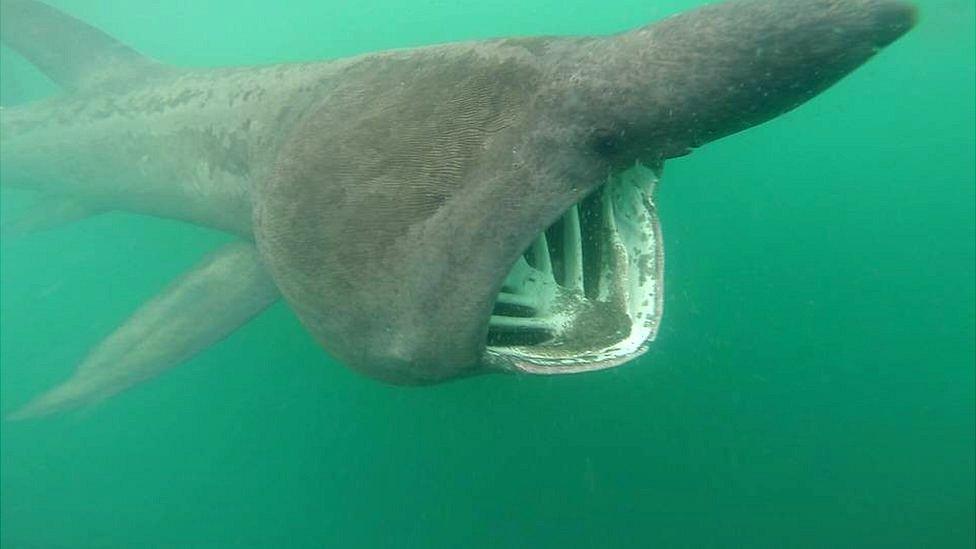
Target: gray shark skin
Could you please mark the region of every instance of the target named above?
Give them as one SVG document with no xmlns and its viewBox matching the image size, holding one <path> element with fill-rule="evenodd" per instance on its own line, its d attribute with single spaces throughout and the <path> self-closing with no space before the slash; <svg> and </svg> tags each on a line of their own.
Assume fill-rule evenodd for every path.
<svg viewBox="0 0 976 549">
<path fill-rule="evenodd" d="M 57 97 L 1 111 L 0 180 L 6 185 L 35 189 L 42 199 L 20 219 L 6 221 L 8 234 L 31 232 L 104 211 L 119 210 L 177 219 L 234 233 L 240 241 L 220 249 L 145 305 L 89 354 L 72 378 L 7 417 L 25 419 L 100 400 L 178 364 L 223 338 L 283 295 L 309 332 L 334 358 L 369 376 L 395 384 L 426 384 L 487 372 L 569 373 L 614 366 L 641 354 L 653 339 L 661 318 L 663 249 L 652 198 L 654 184 L 666 160 L 784 113 L 826 89 L 910 29 L 917 19 L 914 7 L 895 0 L 731 0 L 611 36 L 513 38 L 382 52 L 326 62 L 241 68 L 183 69 L 151 60 L 66 14 L 33 0 L 2 0 L 2 39 L 64 88 Z"/>
</svg>

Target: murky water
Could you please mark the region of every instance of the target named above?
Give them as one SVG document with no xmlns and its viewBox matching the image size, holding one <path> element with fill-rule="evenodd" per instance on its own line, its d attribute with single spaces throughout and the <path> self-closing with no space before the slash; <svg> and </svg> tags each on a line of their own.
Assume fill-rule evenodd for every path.
<svg viewBox="0 0 976 549">
<path fill-rule="evenodd" d="M 667 250 L 665 316 L 658 340 L 646 356 L 624 367 L 585 375 L 557 377 L 489 376 L 428 388 L 395 388 L 365 379 L 330 361 L 282 303 L 185 365 L 93 408 L 34 421 L 3 423 L 0 456 L 0 542 L 6 547 L 972 547 L 974 543 L 974 357 L 976 353 L 976 197 L 974 179 L 974 5 L 971 1 L 924 0 L 919 27 L 829 91 L 790 114 L 669 163 L 657 195 Z M 603 33 L 623 30 L 702 3 L 693 0 L 412 2 L 180 2 L 61 0 L 53 3 L 149 54 L 176 65 L 213 66 L 338 57 L 373 50 L 506 35 Z M 0 396 L 6 412 L 67 377 L 87 350 L 146 299 L 229 236 L 171 221 L 109 213 L 62 229 L 0 243 Z M 56 91 L 22 59 L 4 48 L 0 70 L 3 104 L 18 104 Z M 3 215 L 23 209 L 34 197 L 4 189 Z"/>
</svg>

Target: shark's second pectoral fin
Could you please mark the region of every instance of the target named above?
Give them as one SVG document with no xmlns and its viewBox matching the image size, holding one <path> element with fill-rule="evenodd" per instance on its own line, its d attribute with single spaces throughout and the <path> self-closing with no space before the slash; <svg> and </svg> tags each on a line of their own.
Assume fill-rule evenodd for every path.
<svg viewBox="0 0 976 549">
<path fill-rule="evenodd" d="M 128 82 L 175 70 L 140 54 L 99 30 L 37 0 L 0 0 L 3 15 L 0 19 L 0 37 L 4 44 L 19 52 L 58 85 L 68 89 L 79 89 L 101 85 L 121 86 Z"/>
<path fill-rule="evenodd" d="M 81 199 L 51 196 L 43 198 L 25 209 L 15 213 L 0 220 L 0 238 L 14 238 L 59 227 L 106 212 L 108 209 L 100 205 Z"/>
<path fill-rule="evenodd" d="M 225 246 L 205 259 L 142 307 L 90 352 L 71 378 L 10 414 L 7 419 L 21 419 L 44 415 L 97 401 L 110 396 L 179 364 L 224 338 L 279 298 L 278 290 L 262 263 L 254 246 L 249 243 L 233 243 Z"/>
</svg>

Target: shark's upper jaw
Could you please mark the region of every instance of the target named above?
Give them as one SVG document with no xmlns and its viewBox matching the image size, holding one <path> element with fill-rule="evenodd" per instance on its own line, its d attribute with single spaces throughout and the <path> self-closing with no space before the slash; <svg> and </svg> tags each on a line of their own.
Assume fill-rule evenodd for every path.
<svg viewBox="0 0 976 549">
<path fill-rule="evenodd" d="M 617 366 L 643 353 L 656 334 L 662 313 L 663 293 L 663 246 L 652 194 L 658 177 L 653 170 L 638 164 L 623 172 L 614 174 L 594 192 L 564 213 L 560 219 L 539 235 L 513 266 L 502 286 L 490 320 L 485 362 L 489 368 L 540 374 L 562 374 L 589 371 Z"/>
<path fill-rule="evenodd" d="M 601 41 L 586 42 L 580 62 L 592 80 L 581 79 L 579 87 L 570 84 L 560 119 L 605 126 L 617 142 L 607 156 L 659 156 L 647 160 L 653 162 L 684 154 L 701 145 L 767 120 L 799 105 L 855 69 L 915 25 L 917 14 L 913 6 L 892 0 L 812 0 L 801 2 L 747 0 L 720 3 Z M 543 374 L 572 373 L 617 366 L 642 353 L 655 336 L 662 312 L 663 246 L 651 196 L 656 179 L 650 169 L 636 167 L 614 176 L 606 185 L 573 207 L 536 239 L 512 268 L 498 296 L 490 321 L 484 361 L 490 368 Z M 660 87 L 648 86 L 647 81 L 667 83 Z"/>
</svg>

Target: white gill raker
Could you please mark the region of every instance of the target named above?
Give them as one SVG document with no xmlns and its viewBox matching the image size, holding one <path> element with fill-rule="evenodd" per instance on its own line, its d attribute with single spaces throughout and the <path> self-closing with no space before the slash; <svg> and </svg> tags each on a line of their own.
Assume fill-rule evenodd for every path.
<svg viewBox="0 0 976 549">
<path fill-rule="evenodd" d="M 539 304 L 537 299 L 534 296 L 526 294 L 518 294 L 505 292 L 503 291 L 497 295 L 496 303 L 506 305 L 510 305 L 530 308 L 534 311 L 538 308 Z"/>
<path fill-rule="evenodd" d="M 616 228 L 613 216 L 614 211 L 610 189 L 611 185 L 611 177 L 608 177 L 607 183 L 602 186 L 600 191 L 601 217 L 604 233 L 609 236 L 608 242 L 611 247 L 616 235 Z M 606 301 L 617 291 L 613 286 L 614 273 L 613 270 L 613 257 L 615 250 L 611 249 L 608 253 L 604 253 L 604 260 L 601 260 L 601 267 L 599 271 L 599 278 L 598 285 L 599 291 L 597 298 L 602 301 Z"/>
<path fill-rule="evenodd" d="M 626 178 L 621 186 L 621 195 L 628 206 L 626 221 L 624 225 L 627 237 L 625 241 L 629 257 L 630 269 L 636 275 L 629 277 L 630 287 L 628 305 L 628 312 L 633 315 L 644 308 L 642 304 L 648 297 L 648 289 L 645 284 L 654 283 L 637 273 L 642 273 L 646 266 L 642 264 L 648 260 L 645 248 L 654 242 L 643 242 L 644 238 L 642 227 L 649 222 L 649 213 L 645 208 L 645 196 L 639 180 L 635 178 Z"/>
<path fill-rule="evenodd" d="M 497 300 L 500 314 L 490 317 L 487 358 L 495 365 L 507 370 L 548 374 L 578 372 L 612 367 L 640 354 L 655 335 L 660 311 L 661 254 L 657 221 L 652 198 L 656 174 L 639 165 L 607 178 L 599 201 L 568 210 L 546 234 L 555 239 L 549 260 L 557 272 L 557 277 L 548 276 L 539 269 L 530 244 L 506 278 L 504 294 L 516 294 L 514 298 L 503 295 Z M 574 267 L 574 257 L 578 266 L 580 259 L 600 262 L 572 279 L 566 272 L 583 271 Z M 527 298 L 538 304 L 533 310 L 504 303 L 513 301 L 524 303 Z M 581 251 L 583 239 L 600 238 L 599 245 Z M 579 291 L 580 282 L 587 282 L 597 290 L 594 296 Z M 605 334 L 600 329 L 602 324 L 608 324 Z"/>
<path fill-rule="evenodd" d="M 607 238 L 606 244 L 611 248 L 605 255 L 606 259 L 603 263 L 601 270 L 600 291 L 600 299 L 604 301 L 612 301 L 625 306 L 627 300 L 628 290 L 624 282 L 627 277 L 620 275 L 626 272 L 628 265 L 626 248 L 621 241 L 619 230 L 616 221 L 616 212 L 612 192 L 612 186 L 609 182 L 603 187 L 601 199 L 603 209 L 602 218 Z"/>
<path fill-rule="evenodd" d="M 542 231 L 533 243 L 531 247 L 531 254 L 535 268 L 545 274 L 551 279 L 553 276 L 553 272 L 547 238 L 545 231 Z"/>
<path fill-rule="evenodd" d="M 491 315 L 489 322 L 489 328 L 499 330 L 522 331 L 528 330 L 531 331 L 543 331 L 550 332 L 553 327 L 550 322 L 544 319 L 529 317 L 514 317 L 495 315 Z"/>
<path fill-rule="evenodd" d="M 563 249 L 564 277 L 563 286 L 571 290 L 583 292 L 583 273 L 582 240 L 578 205 L 573 205 L 566 213 L 563 218 Z"/>
</svg>

